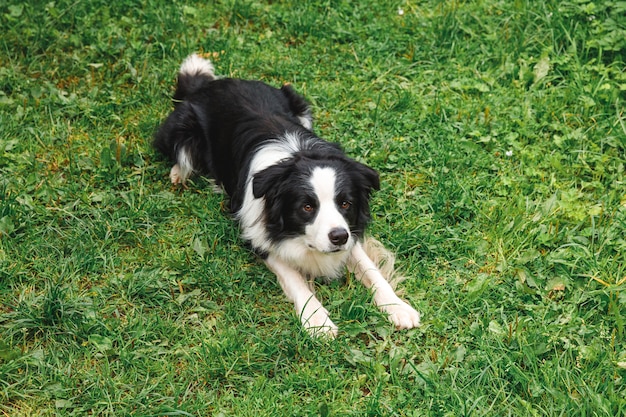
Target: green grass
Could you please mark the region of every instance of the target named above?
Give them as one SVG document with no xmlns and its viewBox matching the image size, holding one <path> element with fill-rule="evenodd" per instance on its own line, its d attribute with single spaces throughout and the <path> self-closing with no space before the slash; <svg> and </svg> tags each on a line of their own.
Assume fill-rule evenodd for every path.
<svg viewBox="0 0 626 417">
<path fill-rule="evenodd" d="M 616 416 L 626 414 L 626 181 L 626 6 L 620 1 L 342 1 L 315 0 L 194 2 L 149 0 L 22 2 L 0 2 L 0 414 L 8 416 L 84 415 L 135 416 L 281 415 L 462 416 Z M 179 62 L 191 52 L 212 53 L 219 74 L 264 80 L 276 86 L 289 81 L 312 102 L 318 134 L 341 143 L 350 154 L 380 171 L 383 184 L 372 200 L 374 219 L 370 232 L 398 253 L 398 265 L 410 278 L 401 285 L 404 296 L 424 314 L 421 329 L 395 332 L 371 303 L 371 296 L 350 277 L 317 290 L 341 331 L 336 341 L 313 340 L 306 335 L 271 273 L 241 243 L 237 229 L 206 180 L 197 178 L 186 191 L 170 187 L 167 164 L 150 147 L 151 136 L 171 108 L 170 99 Z"/>
</svg>

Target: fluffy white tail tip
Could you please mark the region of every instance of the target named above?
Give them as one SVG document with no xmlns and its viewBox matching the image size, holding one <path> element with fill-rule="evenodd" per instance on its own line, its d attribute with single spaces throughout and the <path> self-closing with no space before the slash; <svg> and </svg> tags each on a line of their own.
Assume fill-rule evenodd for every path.
<svg viewBox="0 0 626 417">
<path fill-rule="evenodd" d="M 203 58 L 196 54 L 192 54 L 187 57 L 183 62 L 180 68 L 180 73 L 192 75 L 206 75 L 211 77 L 215 76 L 214 72 L 214 68 L 212 64 L 209 60 Z"/>
</svg>

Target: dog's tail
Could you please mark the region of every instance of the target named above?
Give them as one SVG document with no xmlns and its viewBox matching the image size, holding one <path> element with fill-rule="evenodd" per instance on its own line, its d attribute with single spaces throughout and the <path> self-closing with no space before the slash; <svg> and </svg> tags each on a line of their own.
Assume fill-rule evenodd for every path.
<svg viewBox="0 0 626 417">
<path fill-rule="evenodd" d="M 368 256 L 377 266 L 384 277 L 395 290 L 397 285 L 406 278 L 395 269 L 395 254 L 385 248 L 381 242 L 369 236 L 365 236 L 362 244 L 364 250 Z"/>
<path fill-rule="evenodd" d="M 188 96 L 198 90 L 205 82 L 214 80 L 215 78 L 214 68 L 212 64 L 209 60 L 203 58 L 196 54 L 191 54 L 183 62 L 179 70 L 178 77 L 177 89 L 174 96 L 174 100 L 178 102 L 182 101 Z"/>
</svg>

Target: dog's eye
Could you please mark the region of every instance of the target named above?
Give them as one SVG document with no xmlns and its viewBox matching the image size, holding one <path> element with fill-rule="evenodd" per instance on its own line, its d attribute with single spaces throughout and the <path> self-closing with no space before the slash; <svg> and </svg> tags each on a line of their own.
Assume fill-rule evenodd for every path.
<svg viewBox="0 0 626 417">
<path fill-rule="evenodd" d="M 341 205 L 339 206 L 343 209 L 346 210 L 350 208 L 352 204 L 352 202 L 348 201 L 342 201 Z"/>
<path fill-rule="evenodd" d="M 303 210 L 308 213 L 312 212 L 314 209 L 314 208 L 310 203 L 309 205 L 308 203 L 303 205 Z"/>
</svg>

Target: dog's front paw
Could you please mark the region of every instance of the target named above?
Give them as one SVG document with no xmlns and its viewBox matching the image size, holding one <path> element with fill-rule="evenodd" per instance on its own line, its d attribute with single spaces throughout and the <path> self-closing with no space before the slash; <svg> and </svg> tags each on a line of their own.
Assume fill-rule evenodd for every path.
<svg viewBox="0 0 626 417">
<path fill-rule="evenodd" d="M 420 325 L 420 314 L 413 307 L 398 298 L 397 300 L 392 303 L 381 306 L 381 309 L 387 313 L 390 321 L 394 324 L 397 329 L 409 329 L 414 328 Z"/>
<path fill-rule="evenodd" d="M 303 326 L 311 336 L 318 337 L 336 338 L 338 329 L 329 317 L 327 310 L 322 307 L 316 310 L 311 314 L 306 314 L 304 311 L 301 317 L 301 321 Z"/>
</svg>

